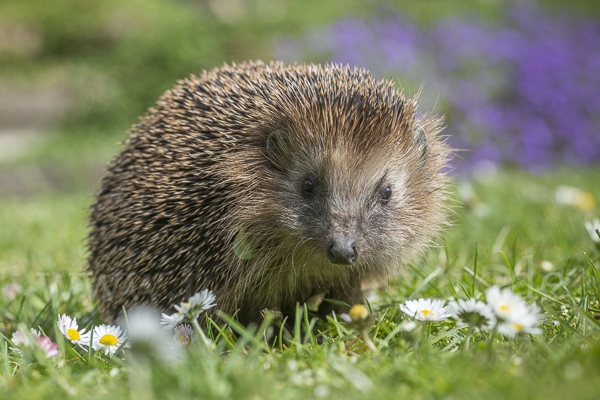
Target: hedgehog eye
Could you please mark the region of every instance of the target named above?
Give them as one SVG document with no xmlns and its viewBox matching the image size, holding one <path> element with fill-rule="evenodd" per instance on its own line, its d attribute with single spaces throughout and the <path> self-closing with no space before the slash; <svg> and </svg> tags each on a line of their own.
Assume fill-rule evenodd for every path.
<svg viewBox="0 0 600 400">
<path fill-rule="evenodd" d="M 309 179 L 305 179 L 304 184 L 304 189 L 305 193 L 313 193 L 314 187 L 313 181 Z"/>
<path fill-rule="evenodd" d="M 383 202 L 388 202 L 390 199 L 392 195 L 392 189 L 388 186 L 384 188 L 381 193 L 381 198 Z"/>
</svg>

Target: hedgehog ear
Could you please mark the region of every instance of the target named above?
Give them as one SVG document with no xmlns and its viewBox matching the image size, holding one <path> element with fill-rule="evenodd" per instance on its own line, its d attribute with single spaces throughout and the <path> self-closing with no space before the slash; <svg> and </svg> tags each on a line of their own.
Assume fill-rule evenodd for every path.
<svg viewBox="0 0 600 400">
<path fill-rule="evenodd" d="M 281 169 L 284 164 L 289 147 L 289 136 L 287 131 L 283 130 L 278 130 L 271 132 L 267 138 L 266 145 L 266 151 L 268 159 L 269 159 L 275 168 Z"/>
<path fill-rule="evenodd" d="M 418 164 L 418 168 L 420 168 L 424 165 L 427 160 L 429 151 L 429 145 L 427 135 L 425 130 L 423 126 L 419 124 L 416 124 L 413 130 L 413 139 L 415 146 L 415 150 L 417 153 L 419 158 Z"/>
</svg>

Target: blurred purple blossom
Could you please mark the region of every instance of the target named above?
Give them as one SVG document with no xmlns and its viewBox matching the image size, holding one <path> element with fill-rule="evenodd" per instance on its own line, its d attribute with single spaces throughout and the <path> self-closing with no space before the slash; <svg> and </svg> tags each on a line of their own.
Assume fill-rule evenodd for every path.
<svg viewBox="0 0 600 400">
<path fill-rule="evenodd" d="M 416 93 L 423 82 L 425 86 L 421 99 L 423 109 L 435 108 L 436 112 L 446 114 L 451 144 L 458 148 L 471 150 L 460 154 L 471 165 L 487 162 L 519 165 L 529 170 L 544 170 L 561 164 L 588 165 L 600 163 L 600 22 L 563 10 L 556 15 L 532 3 L 518 2 L 510 6 L 494 27 L 478 16 L 456 17 L 439 21 L 426 29 L 403 17 L 390 15 L 367 21 L 355 18 L 346 18 L 297 40 L 287 37 L 278 42 L 275 51 L 277 57 L 289 61 L 326 58 L 332 62 L 367 67 L 376 76 L 397 78 L 409 95 Z"/>
</svg>

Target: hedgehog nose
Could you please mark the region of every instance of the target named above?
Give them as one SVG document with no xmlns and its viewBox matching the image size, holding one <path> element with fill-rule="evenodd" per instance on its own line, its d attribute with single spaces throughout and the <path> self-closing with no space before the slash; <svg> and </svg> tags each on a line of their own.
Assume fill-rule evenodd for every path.
<svg viewBox="0 0 600 400">
<path fill-rule="evenodd" d="M 334 264 L 350 265 L 357 259 L 359 250 L 355 239 L 350 237 L 334 237 L 329 242 L 327 246 L 327 255 L 331 262 Z"/>
</svg>

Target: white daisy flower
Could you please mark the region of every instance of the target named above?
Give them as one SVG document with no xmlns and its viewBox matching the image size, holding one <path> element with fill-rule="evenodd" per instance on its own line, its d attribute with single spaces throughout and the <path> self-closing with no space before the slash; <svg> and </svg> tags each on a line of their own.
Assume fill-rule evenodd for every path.
<svg viewBox="0 0 600 400">
<path fill-rule="evenodd" d="M 64 313 L 61 317 L 59 313 L 57 324 L 59 330 L 64 336 L 66 338 L 71 341 L 71 343 L 80 345 L 83 349 L 84 346 L 89 347 L 90 337 L 89 333 L 90 332 L 86 333 L 86 328 L 79 330 L 76 318 L 72 318 Z"/>
<path fill-rule="evenodd" d="M 177 313 L 170 315 L 162 313 L 161 318 L 161 324 L 165 325 L 165 329 L 172 329 L 183 322 L 191 322 L 192 320 L 196 320 L 201 313 L 215 306 L 215 296 L 212 291 L 205 289 L 189 298 L 188 302 L 184 302 L 174 306 L 177 311 Z"/>
<path fill-rule="evenodd" d="M 359 304 L 352 306 L 347 314 L 345 313 L 341 313 L 340 316 L 344 321 L 348 323 L 357 322 L 361 322 L 369 319 L 369 310 L 364 305 Z"/>
<path fill-rule="evenodd" d="M 21 347 L 26 346 L 30 344 L 30 342 L 23 332 L 19 330 L 18 330 L 13 333 L 13 334 L 11 338 L 12 343 L 17 347 Z M 30 333 L 33 338 L 42 336 L 42 334 L 38 331 L 31 327 L 30 332 Z M 18 349 L 12 348 L 13 350 L 17 350 Z"/>
<path fill-rule="evenodd" d="M 402 331 L 406 332 L 410 332 L 414 330 L 418 326 L 416 322 L 406 320 L 402 322 L 400 326 Z"/>
<path fill-rule="evenodd" d="M 159 312 L 152 308 L 145 307 L 134 309 L 128 312 L 129 328 L 127 333 L 132 354 L 136 357 L 147 357 L 165 362 L 172 362 L 177 358 L 178 354 L 166 345 L 170 338 L 169 333 L 164 330 L 159 323 Z M 119 322 L 120 326 L 124 327 L 127 325 L 123 317 Z"/>
<path fill-rule="evenodd" d="M 196 294 L 189 299 L 188 303 L 182 303 L 181 308 L 176 305 L 175 307 L 179 312 L 184 313 L 191 315 L 193 319 L 196 319 L 199 314 L 215 306 L 216 304 L 215 302 L 216 298 L 212 291 L 207 290 L 209 289 L 204 289 L 204 290 Z"/>
<path fill-rule="evenodd" d="M 453 318 L 454 318 L 465 324 L 472 324 L 475 331 L 493 329 L 496 324 L 496 316 L 490 307 L 486 304 L 480 301 L 476 301 L 473 297 L 467 300 L 460 299 L 456 302 L 449 302 L 448 309 Z"/>
<path fill-rule="evenodd" d="M 38 331 L 32 328 L 31 327 L 30 334 L 33 342 L 21 331 L 18 330 L 13 333 L 11 340 L 16 347 L 10 349 L 21 355 L 23 354 L 22 349 L 36 346 L 43 351 L 47 358 L 52 358 L 58 356 L 60 352 L 56 343 L 54 343 L 47 337 L 43 335 Z"/>
<path fill-rule="evenodd" d="M 40 348 L 45 354 L 47 358 L 57 357 L 60 353 L 59 349 L 57 344 L 52 342 L 47 336 L 36 337 L 35 339 L 37 343 Z"/>
<path fill-rule="evenodd" d="M 12 343 L 17 347 L 10 347 L 11 350 L 21 355 L 22 355 L 22 348 L 30 346 L 30 340 L 25 335 L 22 331 L 18 330 L 13 333 L 11 339 Z M 40 332 L 32 328 L 31 327 L 30 332 L 31 336 L 35 338 L 41 336 Z"/>
<path fill-rule="evenodd" d="M 493 286 L 486 291 L 486 300 L 500 321 L 496 331 L 511 338 L 519 333 L 534 334 L 540 334 L 541 330 L 536 326 L 541 318 L 540 313 L 540 308 L 536 305 L 528 305 L 519 295 L 515 294 L 508 288 L 502 290 L 497 286 Z"/>
<path fill-rule="evenodd" d="M 527 334 L 540 334 L 543 332 L 536 326 L 541 318 L 539 306 L 535 305 L 530 305 L 517 314 L 512 315 L 510 320 L 506 320 L 498 325 L 497 330 L 498 332 L 511 338 L 520 333 Z"/>
<path fill-rule="evenodd" d="M 181 324 L 175 328 L 174 334 L 171 341 L 171 348 L 194 347 L 196 340 L 193 331 L 193 327 L 188 324 Z"/>
<path fill-rule="evenodd" d="M 179 312 L 178 312 L 171 315 L 170 315 L 163 313 L 161 315 L 161 319 L 160 323 L 164 325 L 164 329 L 165 329 L 169 330 L 174 328 L 182 323 L 186 315 Z"/>
<path fill-rule="evenodd" d="M 22 287 L 19 283 L 15 282 L 11 282 L 13 283 L 6 284 L 2 289 L 2 293 L 7 300 L 10 301 L 15 299 L 22 291 Z"/>
<path fill-rule="evenodd" d="M 528 305 L 519 295 L 515 294 L 508 288 L 502 290 L 497 286 L 493 286 L 486 290 L 485 296 L 489 306 L 501 321 L 511 320 L 516 317 L 524 313 L 527 313 Z"/>
<path fill-rule="evenodd" d="M 448 310 L 445 306 L 445 300 L 421 299 L 416 300 L 409 300 L 404 304 L 400 306 L 401 311 L 418 320 L 425 321 L 441 321 L 446 319 L 451 316 Z"/>
<path fill-rule="evenodd" d="M 595 199 L 593 195 L 578 188 L 569 186 L 559 186 L 555 193 L 555 201 L 562 205 L 567 205 L 579 208 L 583 211 L 588 211 L 592 210 L 595 206 Z"/>
<path fill-rule="evenodd" d="M 113 356 L 118 349 L 125 343 L 124 347 L 129 349 L 130 345 L 127 342 L 126 334 L 122 332 L 121 328 L 117 326 L 109 326 L 105 324 L 94 327 L 93 331 L 92 346 L 94 350 L 104 349 L 105 355 Z"/>
<path fill-rule="evenodd" d="M 594 220 L 590 222 L 591 221 L 585 221 L 585 226 L 589 234 L 593 241 L 600 243 L 600 239 L 595 231 L 596 229 L 600 229 L 600 219 L 598 218 L 594 218 Z"/>
</svg>

